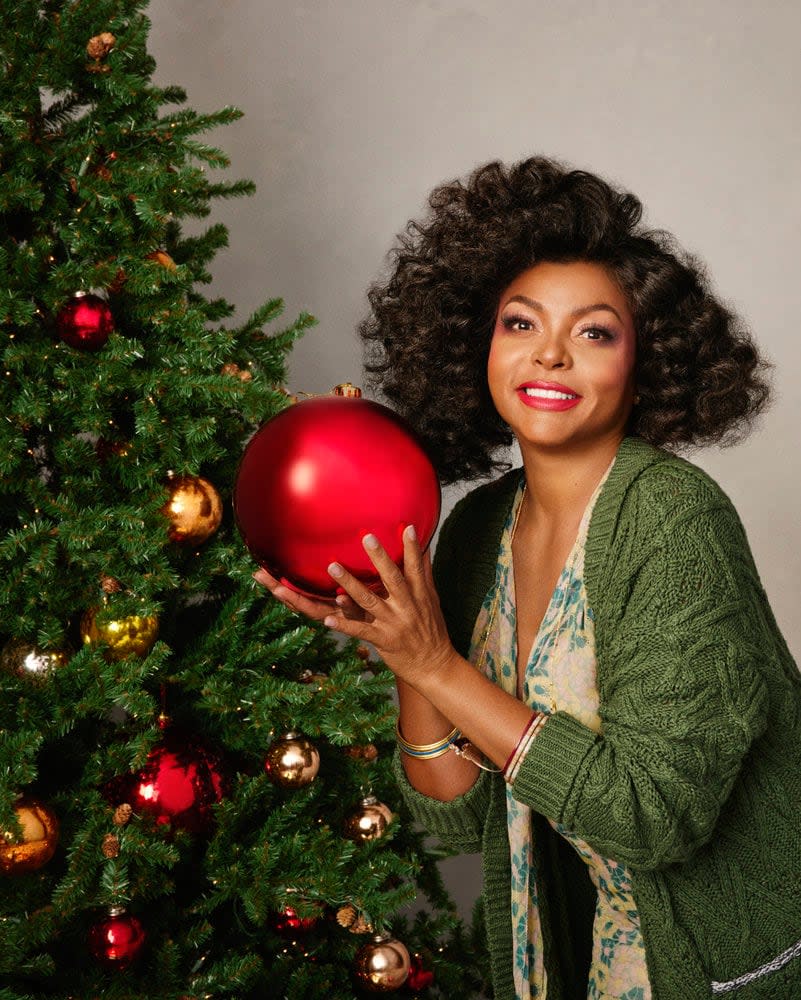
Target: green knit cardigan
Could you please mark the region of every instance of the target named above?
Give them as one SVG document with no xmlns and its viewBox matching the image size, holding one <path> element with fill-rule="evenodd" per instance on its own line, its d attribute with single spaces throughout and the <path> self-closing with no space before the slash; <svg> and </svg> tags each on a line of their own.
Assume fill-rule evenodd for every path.
<svg viewBox="0 0 801 1000">
<path fill-rule="evenodd" d="M 601 854 L 628 867 L 641 924 L 653 1000 L 696 1000 L 721 995 L 738 1000 L 797 1000 L 801 995 L 801 677 L 776 624 L 755 567 L 741 522 L 726 495 L 700 468 L 634 438 L 626 438 L 596 503 L 586 543 L 585 584 L 595 623 L 600 736 L 564 712 L 555 712 L 532 744 L 511 787 L 516 798 L 533 809 L 535 863 L 549 1000 L 585 1000 L 596 896 L 583 860 L 543 817 L 558 821 Z M 448 803 L 432 799 L 411 788 L 396 754 L 395 771 L 413 816 L 446 845 L 483 855 L 483 899 L 496 1000 L 514 1000 L 510 897 L 510 866 L 503 778 L 483 771 L 470 791 Z M 518 468 L 461 499 L 443 525 L 434 562 L 435 581 L 454 647 L 466 657 L 477 613 L 494 581 L 500 537 L 523 472 Z"/>
</svg>

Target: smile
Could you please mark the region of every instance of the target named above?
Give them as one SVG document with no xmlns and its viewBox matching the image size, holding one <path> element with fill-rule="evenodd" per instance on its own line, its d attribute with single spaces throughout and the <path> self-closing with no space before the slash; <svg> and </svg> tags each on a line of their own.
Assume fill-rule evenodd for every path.
<svg viewBox="0 0 801 1000">
<path fill-rule="evenodd" d="M 561 392 L 556 390 L 532 388 L 525 388 L 524 391 L 527 396 L 545 399 L 573 399 L 578 398 L 576 394 Z"/>
<path fill-rule="evenodd" d="M 558 411 L 566 410 L 574 407 L 581 401 L 582 397 L 565 386 L 557 384 L 549 385 L 542 382 L 527 383 L 517 388 L 517 395 L 525 405 L 539 410 Z"/>
</svg>

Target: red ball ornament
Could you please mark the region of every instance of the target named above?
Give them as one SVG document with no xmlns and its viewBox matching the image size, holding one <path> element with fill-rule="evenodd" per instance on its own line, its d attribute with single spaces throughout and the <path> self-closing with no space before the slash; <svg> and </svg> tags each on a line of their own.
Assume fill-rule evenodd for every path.
<svg viewBox="0 0 801 1000">
<path fill-rule="evenodd" d="M 334 395 L 305 400 L 280 412 L 259 429 L 246 448 L 237 473 L 233 500 L 238 527 L 249 550 L 265 569 L 295 591 L 315 597 L 332 598 L 341 591 L 326 570 L 336 560 L 368 586 L 380 586 L 379 578 L 361 542 L 365 533 L 375 534 L 395 564 L 402 564 L 404 527 L 413 523 L 423 550 L 429 545 L 439 519 L 441 498 L 438 477 L 424 449 L 406 423 L 393 410 L 371 401 Z"/>
<path fill-rule="evenodd" d="M 151 750 L 145 765 L 139 773 L 114 781 L 108 790 L 114 802 L 129 802 L 135 811 L 152 815 L 159 824 L 166 824 L 195 833 L 207 832 L 213 819 L 213 806 L 222 800 L 227 791 L 227 781 L 218 756 L 195 741 L 184 739 L 180 732 L 170 731 L 164 739 Z"/>
<path fill-rule="evenodd" d="M 406 987 L 415 992 L 424 990 L 430 987 L 434 981 L 434 973 L 430 970 L 424 969 L 422 956 L 418 954 L 414 954 L 411 959 L 409 973 L 406 982 Z"/>
<path fill-rule="evenodd" d="M 317 923 L 319 918 L 315 916 L 301 917 L 297 914 L 296 910 L 287 906 L 284 910 L 275 914 L 272 920 L 272 925 L 275 931 L 284 936 L 290 936 L 305 932 L 314 927 Z"/>
<path fill-rule="evenodd" d="M 113 908 L 105 919 L 92 926 L 89 932 L 89 947 L 92 954 L 99 963 L 110 969 L 126 969 L 138 955 L 144 944 L 146 935 L 141 922 L 121 908 Z"/>
<path fill-rule="evenodd" d="M 113 316 L 110 308 L 106 302 L 98 296 L 88 293 L 79 293 L 63 307 L 57 316 L 56 323 L 60 338 L 71 346 L 85 351 L 96 351 L 103 347 L 114 328 Z"/>
</svg>

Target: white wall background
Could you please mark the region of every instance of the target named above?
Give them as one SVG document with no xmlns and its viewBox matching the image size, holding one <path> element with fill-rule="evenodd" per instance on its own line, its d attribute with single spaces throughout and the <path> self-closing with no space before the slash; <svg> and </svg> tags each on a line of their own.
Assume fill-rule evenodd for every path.
<svg viewBox="0 0 801 1000">
<path fill-rule="evenodd" d="M 491 159 L 515 160 L 539 152 L 597 172 L 637 193 L 646 206 L 646 223 L 670 229 L 686 247 L 707 261 L 719 294 L 742 313 L 775 365 L 776 403 L 748 442 L 732 450 L 695 452 L 691 457 L 718 478 L 741 512 L 773 608 L 796 657 L 801 661 L 801 520 L 798 515 L 801 475 L 798 442 L 801 363 L 801 4 L 794 0 L 626 0 L 620 2 L 516 0 L 315 0 L 151 0 L 151 50 L 158 63 L 156 81 L 185 87 L 190 107 L 207 112 L 231 103 L 245 110 L 245 118 L 211 136 L 233 160 L 227 177 L 249 177 L 257 182 L 257 196 L 218 205 L 210 221 L 228 224 L 231 246 L 214 260 L 215 291 L 235 303 L 242 316 L 272 295 L 285 298 L 287 320 L 306 308 L 321 320 L 292 353 L 289 385 L 294 391 L 325 392 L 338 382 L 360 380 L 362 350 L 353 330 L 366 309 L 365 289 L 381 270 L 396 233 L 423 210 L 428 190 Z M 463 859 L 446 862 L 446 874 L 456 898 L 466 907 L 477 892 L 477 870 Z M 444 496 L 446 512 L 460 491 L 454 487 Z"/>
</svg>

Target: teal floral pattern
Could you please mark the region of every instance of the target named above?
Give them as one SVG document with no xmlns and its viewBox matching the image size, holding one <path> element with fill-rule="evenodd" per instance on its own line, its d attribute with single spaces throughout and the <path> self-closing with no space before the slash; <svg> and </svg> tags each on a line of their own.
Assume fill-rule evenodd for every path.
<svg viewBox="0 0 801 1000">
<path fill-rule="evenodd" d="M 501 540 L 496 576 L 496 588 L 488 594 L 474 628 L 470 659 L 475 664 L 482 662 L 485 673 L 505 690 L 520 697 L 535 710 L 550 714 L 557 708 L 567 712 L 598 733 L 602 731 L 595 674 L 594 626 L 583 582 L 584 548 L 593 505 L 607 476 L 603 477 L 585 511 L 574 546 L 568 557 L 531 650 L 519 692 L 516 675 L 517 649 L 514 577 L 510 531 L 523 493 L 520 486 Z M 556 822 L 548 820 L 557 832 L 569 841 L 587 865 L 598 895 L 593 931 L 593 953 L 587 988 L 587 1000 L 652 1000 L 638 913 L 627 869 L 612 859 L 600 857 L 589 845 Z M 517 1000 L 547 1000 L 547 972 L 544 963 L 537 894 L 537 875 L 533 865 L 531 811 L 513 797 L 510 774 L 506 790 L 508 833 L 512 866 L 512 897 L 511 912 L 514 946 L 514 978 Z M 491 633 L 487 631 L 496 594 L 498 607 Z"/>
</svg>

